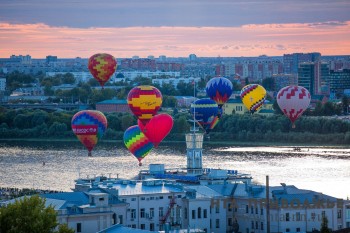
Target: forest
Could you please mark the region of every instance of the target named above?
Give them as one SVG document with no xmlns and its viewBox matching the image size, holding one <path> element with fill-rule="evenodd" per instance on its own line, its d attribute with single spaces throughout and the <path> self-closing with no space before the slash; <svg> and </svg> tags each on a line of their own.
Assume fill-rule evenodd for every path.
<svg viewBox="0 0 350 233">
<path fill-rule="evenodd" d="M 303 116 L 296 121 L 296 128 L 292 128 L 290 121 L 285 116 L 277 114 L 270 116 L 266 116 L 245 114 L 243 115 L 223 115 L 215 128 L 206 136 L 206 141 L 210 136 L 210 141 L 217 142 L 248 142 L 253 144 L 258 142 L 277 143 L 322 144 L 334 145 L 350 143 L 350 122 L 330 117 L 312 116 Z M 65 111 L 47 112 L 42 110 L 20 109 L 7 109 L 0 106 L 0 139 L 34 139 L 38 140 L 53 139 L 58 139 L 75 140 L 75 136 L 71 129 L 71 120 L 76 111 Z M 108 123 L 108 127 L 102 140 L 114 140 L 119 141 L 123 140 L 124 131 L 129 127 L 137 124 L 137 118 L 131 114 L 125 113 L 105 113 Z M 180 113 L 176 110 L 172 114 L 174 121 L 174 125 L 171 131 L 164 141 L 184 141 L 184 134 L 189 132 L 191 115 L 188 113 Z"/>
</svg>

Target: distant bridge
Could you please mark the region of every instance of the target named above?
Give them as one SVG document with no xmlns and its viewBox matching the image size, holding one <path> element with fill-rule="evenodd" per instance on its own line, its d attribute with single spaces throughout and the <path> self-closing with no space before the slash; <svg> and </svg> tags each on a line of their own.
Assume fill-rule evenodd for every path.
<svg viewBox="0 0 350 233">
<path fill-rule="evenodd" d="M 0 105 L 6 108 L 18 109 L 19 108 L 35 109 L 39 109 L 51 111 L 62 110 L 80 110 L 87 109 L 89 106 L 86 104 L 79 104 L 59 103 L 48 103 L 40 104 L 42 103 L 36 104 L 20 103 L 14 104 L 4 103 L 0 103 Z"/>
</svg>

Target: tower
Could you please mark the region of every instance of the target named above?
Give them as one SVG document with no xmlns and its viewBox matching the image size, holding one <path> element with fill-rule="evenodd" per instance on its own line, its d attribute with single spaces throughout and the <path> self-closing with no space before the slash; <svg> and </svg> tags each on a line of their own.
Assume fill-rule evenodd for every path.
<svg viewBox="0 0 350 233">
<path fill-rule="evenodd" d="M 194 126 L 192 130 L 191 128 L 191 133 L 186 134 L 186 138 L 187 158 L 187 174 L 191 176 L 197 175 L 201 175 L 202 173 L 202 156 L 203 134 L 201 133 L 195 132 L 199 130 Z"/>
</svg>

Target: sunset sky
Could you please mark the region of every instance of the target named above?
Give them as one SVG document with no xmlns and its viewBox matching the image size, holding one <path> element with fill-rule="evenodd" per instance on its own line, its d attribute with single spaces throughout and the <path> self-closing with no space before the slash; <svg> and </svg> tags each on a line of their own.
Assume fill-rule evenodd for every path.
<svg viewBox="0 0 350 233">
<path fill-rule="evenodd" d="M 60 58 L 89 57 L 96 52 L 106 52 L 118 57 L 130 57 L 137 55 L 141 57 L 165 55 L 169 57 L 187 57 L 191 52 L 200 57 L 217 56 L 227 57 L 244 56 L 258 56 L 264 54 L 270 56 L 280 56 L 286 53 L 303 52 L 319 52 L 323 55 L 350 55 L 350 0 L 344 0 L 200 0 L 178 0 L 174 1 L 162 0 L 129 0 L 125 1 L 115 0 L 84 1 L 80 0 L 62 0 L 58 1 L 44 0 L 0 0 L 0 58 L 8 57 L 13 54 L 30 55 L 34 58 L 43 58 L 49 55 L 55 55 Z"/>
</svg>

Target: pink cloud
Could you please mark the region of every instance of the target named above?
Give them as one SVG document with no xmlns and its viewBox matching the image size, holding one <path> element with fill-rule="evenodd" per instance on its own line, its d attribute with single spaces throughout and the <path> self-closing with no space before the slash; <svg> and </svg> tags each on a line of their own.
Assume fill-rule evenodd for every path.
<svg viewBox="0 0 350 233">
<path fill-rule="evenodd" d="M 325 55 L 339 55 L 350 54 L 350 21 L 346 22 L 329 22 L 309 24 L 253 24 L 240 27 L 138 27 L 116 28 L 81 28 L 53 27 L 43 24 L 16 24 L 0 23 L 0 57 L 7 57 L 13 54 L 29 54 L 33 57 L 42 58 L 50 54 L 63 58 L 70 57 L 88 57 L 97 52 L 107 52 L 112 54 L 116 57 L 129 57 L 136 55 L 143 57 L 150 55 L 183 56 L 187 56 L 192 53 L 202 56 L 257 56 L 263 54 L 274 56 L 283 55 L 283 53 L 318 51 Z"/>
</svg>

